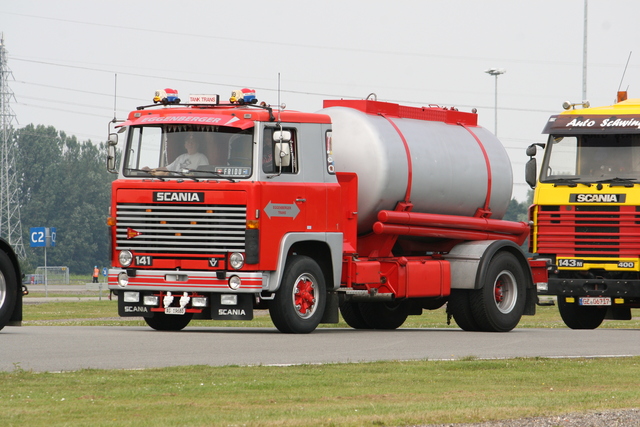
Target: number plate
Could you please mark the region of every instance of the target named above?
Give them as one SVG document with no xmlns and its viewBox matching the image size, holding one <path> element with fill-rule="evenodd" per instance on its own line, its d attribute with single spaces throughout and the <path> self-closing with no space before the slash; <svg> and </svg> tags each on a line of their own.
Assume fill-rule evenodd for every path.
<svg viewBox="0 0 640 427">
<path fill-rule="evenodd" d="M 609 297 L 581 297 L 583 298 L 579 298 L 579 304 L 583 306 L 610 306 L 611 304 L 611 298 Z"/>
<path fill-rule="evenodd" d="M 169 307 L 165 308 L 165 314 L 182 315 L 183 315 L 186 313 L 186 309 L 182 307 Z"/>
</svg>

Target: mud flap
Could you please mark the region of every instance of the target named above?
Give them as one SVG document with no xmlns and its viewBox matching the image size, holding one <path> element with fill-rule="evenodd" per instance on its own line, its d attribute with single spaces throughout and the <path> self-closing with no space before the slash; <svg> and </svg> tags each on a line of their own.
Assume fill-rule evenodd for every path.
<svg viewBox="0 0 640 427">
<path fill-rule="evenodd" d="M 523 315 L 535 315 L 536 311 L 536 304 L 538 300 L 537 293 L 535 286 L 527 288 L 526 293 L 526 301 L 524 310 Z"/>
<path fill-rule="evenodd" d="M 339 313 L 338 315 L 339 300 L 337 292 L 327 292 L 327 301 L 323 315 L 320 323 L 327 324 L 334 324 L 339 323 Z"/>
<path fill-rule="evenodd" d="M 120 317 L 152 317 L 153 314 L 148 306 L 144 306 L 141 301 L 136 303 L 130 302 L 125 302 L 123 297 L 119 296 L 118 299 L 118 313 Z"/>
<path fill-rule="evenodd" d="M 253 304 L 254 294 L 211 294 L 211 318 L 215 320 L 253 320 Z"/>
<path fill-rule="evenodd" d="M 620 306 L 610 306 L 607 311 L 606 316 L 605 314 L 605 319 L 614 320 L 631 320 L 632 318 L 630 307 Z"/>
</svg>

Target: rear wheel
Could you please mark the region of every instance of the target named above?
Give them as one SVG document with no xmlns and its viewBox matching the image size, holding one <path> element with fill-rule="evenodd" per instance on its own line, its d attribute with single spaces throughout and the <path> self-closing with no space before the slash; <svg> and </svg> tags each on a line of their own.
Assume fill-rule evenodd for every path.
<svg viewBox="0 0 640 427">
<path fill-rule="evenodd" d="M 344 301 L 340 306 L 340 312 L 343 318 L 347 324 L 351 327 L 355 329 L 373 329 L 373 326 L 369 324 L 362 314 L 360 308 L 360 303 L 348 301 Z"/>
<path fill-rule="evenodd" d="M 508 252 L 500 252 L 490 261 L 482 288 L 474 291 L 470 301 L 473 316 L 481 330 L 488 332 L 508 332 L 517 326 L 524 312 L 525 304 L 525 277 L 522 267 L 514 255 Z"/>
<path fill-rule="evenodd" d="M 4 252 L 0 250 L 0 330 L 8 323 L 14 310 L 17 298 L 17 293 L 18 291 L 16 274 L 12 263 L 8 256 Z"/>
<path fill-rule="evenodd" d="M 277 329 L 284 333 L 309 333 L 315 330 L 321 321 L 327 300 L 326 287 L 322 271 L 316 262 L 310 257 L 297 255 L 291 258 L 287 263 L 279 289 L 269 307 L 270 316 Z"/>
<path fill-rule="evenodd" d="M 447 307 L 447 311 L 454 319 L 457 325 L 462 329 L 466 331 L 479 331 L 480 327 L 475 320 L 471 308 L 470 297 L 473 290 L 463 289 L 452 289 L 449 298 Z"/>
<path fill-rule="evenodd" d="M 560 314 L 565 324 L 572 329 L 595 329 L 600 326 L 604 319 L 607 311 L 607 307 L 583 306 L 573 303 L 567 303 L 563 297 L 559 297 L 557 302 Z"/>
<path fill-rule="evenodd" d="M 179 331 L 185 328 L 189 323 L 193 315 L 192 313 L 187 313 L 183 315 L 174 315 L 157 312 L 151 317 L 145 317 L 144 320 L 152 329 L 163 331 Z"/>
<path fill-rule="evenodd" d="M 409 314 L 410 307 L 408 301 L 403 301 L 399 302 L 388 302 L 362 303 L 360 306 L 360 310 L 366 322 L 371 325 L 374 329 L 385 329 L 387 330 L 396 329 L 402 325 L 406 320 Z"/>
</svg>

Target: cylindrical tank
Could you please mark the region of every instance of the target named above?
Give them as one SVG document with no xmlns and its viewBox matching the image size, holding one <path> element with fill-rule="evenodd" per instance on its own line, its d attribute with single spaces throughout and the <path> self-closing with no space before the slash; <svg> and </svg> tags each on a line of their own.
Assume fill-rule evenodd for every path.
<svg viewBox="0 0 640 427">
<path fill-rule="evenodd" d="M 379 115 L 367 114 L 356 109 L 338 106 L 325 108 L 319 112 L 329 115 L 332 120 L 333 151 L 336 170 L 340 172 L 355 172 L 358 176 L 358 234 L 370 232 L 380 210 L 393 210 L 398 202 L 404 200 L 408 181 L 408 159 L 404 144 L 398 132 L 388 120 L 393 121 L 406 140 L 411 158 L 413 174 L 410 200 L 414 205 L 413 212 L 471 216 L 484 207 L 489 185 L 491 189 L 489 206 L 492 219 L 500 219 L 504 216 L 511 198 L 512 186 L 512 170 L 506 151 L 496 136 L 480 126 L 470 126 L 468 130 L 460 125 L 434 121 L 392 117 L 386 118 Z M 486 158 L 480 145 L 469 130 L 479 139 L 486 153 Z M 489 183 L 487 161 L 491 171 L 491 183 Z"/>
</svg>

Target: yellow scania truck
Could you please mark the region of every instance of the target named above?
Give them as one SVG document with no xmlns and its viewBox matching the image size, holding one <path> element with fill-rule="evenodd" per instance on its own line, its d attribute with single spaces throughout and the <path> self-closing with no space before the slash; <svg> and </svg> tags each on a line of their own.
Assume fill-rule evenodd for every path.
<svg viewBox="0 0 640 427">
<path fill-rule="evenodd" d="M 627 99 L 626 92 L 619 92 L 617 102 L 609 106 L 591 108 L 587 103 L 578 104 L 564 103 L 565 112 L 550 117 L 543 131 L 548 137 L 546 144 L 533 144 L 527 148 L 528 161 L 525 171 L 527 183 L 535 189 L 533 203 L 529 211 L 531 224 L 530 249 L 535 258 L 547 260 L 549 271 L 548 282 L 537 283 L 538 295 L 556 296 L 560 314 L 566 325 L 574 329 L 595 329 L 606 319 L 631 320 L 631 308 L 640 308 L 640 99 Z M 538 147 L 545 148 L 539 175 L 535 156 Z"/>
</svg>

